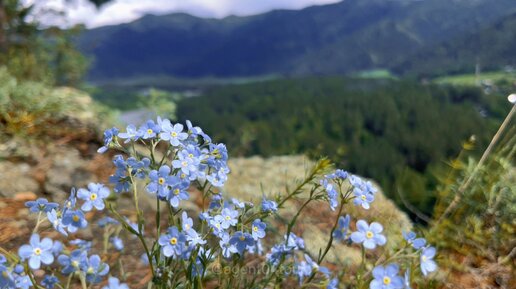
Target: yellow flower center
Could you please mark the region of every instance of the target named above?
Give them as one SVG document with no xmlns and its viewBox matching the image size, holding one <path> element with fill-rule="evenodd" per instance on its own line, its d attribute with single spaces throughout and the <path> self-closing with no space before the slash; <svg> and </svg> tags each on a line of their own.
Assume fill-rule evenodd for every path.
<svg viewBox="0 0 516 289">
<path fill-rule="evenodd" d="M 175 132 L 171 132 L 171 134 L 169 134 L 173 137 L 177 137 L 177 133 Z"/>
<path fill-rule="evenodd" d="M 71 265 L 74 267 L 78 267 L 79 266 L 79 262 L 74 260 L 74 261 L 71 262 Z"/>
<path fill-rule="evenodd" d="M 159 184 L 162 185 L 165 183 L 165 179 L 163 178 L 159 178 L 158 181 Z"/>
<path fill-rule="evenodd" d="M 422 256 L 422 258 L 421 258 L 423 262 L 426 262 L 427 261 L 427 257 L 426 256 Z"/>
<path fill-rule="evenodd" d="M 190 229 L 190 225 L 186 224 L 184 226 L 186 230 L 189 230 Z"/>
<path fill-rule="evenodd" d="M 72 219 L 74 222 L 78 222 L 80 219 L 81 218 L 77 215 L 74 215 L 72 218 Z"/>
<path fill-rule="evenodd" d="M 218 223 L 214 226 L 219 229 L 220 227 L 220 223 L 219 225 Z"/>
<path fill-rule="evenodd" d="M 35 248 L 34 250 L 34 254 L 38 256 L 42 253 L 41 249 L 39 248 Z"/>
<path fill-rule="evenodd" d="M 179 195 L 180 191 L 180 190 L 176 188 L 176 190 L 175 188 L 173 192 L 174 194 L 175 195 Z"/>
<path fill-rule="evenodd" d="M 152 134 L 153 132 L 153 130 L 152 129 L 148 129 L 147 132 L 147 134 Z"/>
<path fill-rule="evenodd" d="M 193 158 L 195 156 L 191 153 L 189 154 L 188 155 L 189 158 Z"/>
<path fill-rule="evenodd" d="M 374 234 L 372 233 L 374 232 L 368 231 L 366 233 L 366 238 L 369 239 L 373 238 Z"/>
<path fill-rule="evenodd" d="M 170 239 L 170 244 L 175 245 L 177 244 L 177 238 L 174 237 Z"/>
<path fill-rule="evenodd" d="M 184 161 L 181 163 L 183 167 L 185 167 L 189 164 L 185 161 Z"/>
<path fill-rule="evenodd" d="M 95 272 L 93 267 L 88 267 L 87 272 L 89 274 L 93 274 Z"/>
<path fill-rule="evenodd" d="M 8 271 L 2 271 L 2 275 L 4 278 L 8 278 L 9 276 L 7 272 Z"/>
<path fill-rule="evenodd" d="M 92 200 L 92 201 L 97 199 L 97 194 L 93 193 L 90 195 L 90 200 Z"/>
<path fill-rule="evenodd" d="M 242 241 L 246 240 L 245 239 L 245 236 L 243 235 L 242 235 L 238 238 Z"/>
<path fill-rule="evenodd" d="M 383 282 L 385 285 L 389 285 L 391 283 L 391 279 L 389 277 L 385 277 L 383 278 Z"/>
<path fill-rule="evenodd" d="M 366 196 L 364 194 L 363 196 L 362 194 L 361 199 L 365 201 L 366 200 Z"/>
<path fill-rule="evenodd" d="M 231 217 L 230 216 L 226 216 L 225 218 L 227 221 L 231 220 Z"/>
<path fill-rule="evenodd" d="M 258 227 L 254 226 L 253 227 L 253 231 L 256 232 L 258 231 Z"/>
<path fill-rule="evenodd" d="M 186 174 L 182 173 L 181 172 L 180 178 L 184 179 L 185 177 L 186 179 Z"/>
</svg>

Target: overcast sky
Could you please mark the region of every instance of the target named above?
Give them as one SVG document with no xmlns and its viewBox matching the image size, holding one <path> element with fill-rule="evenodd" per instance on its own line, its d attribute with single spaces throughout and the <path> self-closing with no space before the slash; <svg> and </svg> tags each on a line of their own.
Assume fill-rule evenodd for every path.
<svg viewBox="0 0 516 289">
<path fill-rule="evenodd" d="M 45 17 L 39 17 L 44 24 L 57 24 L 63 26 L 79 23 L 83 23 L 88 27 L 95 27 L 132 21 L 147 13 L 156 14 L 165 14 L 175 12 L 186 12 L 190 14 L 202 17 L 214 17 L 219 18 L 231 15 L 252 15 L 280 8 L 287 9 L 298 9 L 313 5 L 325 4 L 338 2 L 341 0 L 115 0 L 98 10 L 86 0 L 22 0 L 28 3 L 34 3 L 37 5 L 38 15 L 45 15 Z M 40 12 L 48 10 L 58 10 L 66 12 L 66 17 L 59 17 L 59 16 Z"/>
</svg>

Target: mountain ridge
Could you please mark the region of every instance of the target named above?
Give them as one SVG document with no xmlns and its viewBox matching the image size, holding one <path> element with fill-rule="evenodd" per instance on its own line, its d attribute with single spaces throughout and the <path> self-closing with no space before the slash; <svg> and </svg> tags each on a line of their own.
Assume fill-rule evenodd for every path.
<svg viewBox="0 0 516 289">
<path fill-rule="evenodd" d="M 479 65 L 482 70 L 492 70 L 507 66 L 516 67 L 516 12 L 497 22 L 474 33 L 464 35 L 452 41 L 447 41 L 432 47 L 427 48 L 414 55 L 393 67 L 394 71 L 399 72 L 410 70 L 413 74 L 417 74 L 421 75 L 430 72 L 434 74 L 439 74 L 444 71 L 455 73 L 471 72 L 475 70 L 475 65 Z M 457 51 L 463 52 L 459 55 Z"/>
<path fill-rule="evenodd" d="M 165 75 L 183 78 L 214 77 L 247 77 L 274 74 L 288 76 L 342 74 L 377 68 L 389 68 L 401 63 L 407 55 L 415 55 L 418 51 L 481 29 L 516 11 L 516 2 L 509 0 L 497 0 L 495 5 L 486 0 L 468 1 L 408 1 L 348 0 L 332 4 L 313 6 L 298 10 L 278 10 L 251 16 L 229 16 L 221 19 L 211 18 L 202 18 L 183 13 L 177 13 L 160 16 L 148 15 L 130 23 L 93 29 L 85 32 L 78 42 L 82 51 L 96 58 L 90 75 L 91 79 L 107 79 L 159 75 Z"/>
</svg>

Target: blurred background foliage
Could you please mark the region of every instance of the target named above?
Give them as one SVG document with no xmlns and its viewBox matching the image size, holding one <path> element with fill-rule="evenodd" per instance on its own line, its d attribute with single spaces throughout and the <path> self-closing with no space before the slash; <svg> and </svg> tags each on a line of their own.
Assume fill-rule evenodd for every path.
<svg viewBox="0 0 516 289">
<path fill-rule="evenodd" d="M 26 6 L 19 0 L 6 0 L 0 2 L 0 50 L 0 64 L 6 67 L 13 76 L 20 79 L 44 82 L 49 84 L 73 86 L 79 86 L 88 67 L 88 59 L 75 48 L 74 39 L 82 29 L 81 25 L 66 30 L 55 27 L 41 29 L 40 24 L 33 19 L 34 15 L 31 16 L 33 5 Z"/>
<path fill-rule="evenodd" d="M 93 101 L 87 93 L 70 87 L 55 87 L 42 82 L 19 79 L 10 74 L 5 67 L 0 67 L 0 140 L 5 141 L 15 137 L 20 137 L 28 141 L 40 140 L 44 143 L 69 134 L 78 133 L 68 126 L 77 126 L 77 122 L 88 126 L 99 127 L 105 122 L 114 122 L 113 115 L 108 108 Z"/>
<path fill-rule="evenodd" d="M 482 165 L 476 158 L 471 157 L 471 143 L 465 143 L 461 152 L 450 164 L 450 170 L 443 177 L 436 188 L 436 194 L 438 201 L 434 209 L 433 219 L 428 234 L 429 240 L 437 245 L 443 252 L 441 256 L 447 275 L 461 275 L 466 286 L 476 287 L 486 279 L 495 276 L 494 285 L 509 289 L 514 280 L 514 259 L 516 255 L 516 241 L 514 237 L 516 233 L 516 171 L 514 164 L 516 149 L 516 127 L 508 126 L 504 132 L 495 150 L 488 156 Z"/>
</svg>

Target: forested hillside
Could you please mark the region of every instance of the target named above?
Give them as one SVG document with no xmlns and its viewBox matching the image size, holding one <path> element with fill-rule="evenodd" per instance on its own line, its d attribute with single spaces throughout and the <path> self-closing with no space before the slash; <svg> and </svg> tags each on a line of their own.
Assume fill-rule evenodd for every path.
<svg viewBox="0 0 516 289">
<path fill-rule="evenodd" d="M 200 97 L 188 98 L 179 102 L 177 114 L 181 121 L 191 119 L 213 134 L 214 138 L 227 144 L 235 155 L 277 155 L 307 152 L 313 157 L 328 156 L 345 168 L 379 181 L 389 196 L 397 199 L 396 189 L 410 187 L 410 198 L 423 210 L 431 210 L 432 196 L 425 195 L 426 187 L 432 183 L 433 173 L 444 164 L 443 160 L 453 156 L 461 149 L 461 143 L 475 134 L 478 146 L 482 147 L 493 132 L 493 120 L 503 117 L 504 110 L 499 114 L 498 104 L 504 102 L 504 98 L 493 95 L 486 96 L 477 88 L 459 88 L 424 85 L 404 81 L 347 79 L 340 77 L 329 77 L 274 81 L 232 86 L 215 89 Z M 484 111 L 489 117 L 482 117 L 480 110 Z"/>
<path fill-rule="evenodd" d="M 82 50 L 95 58 L 90 78 L 97 81 L 110 79 L 135 78 L 146 76 L 171 76 L 183 78 L 194 78 L 211 76 L 222 78 L 238 76 L 340 74 L 378 68 L 390 68 L 422 49 L 434 46 L 444 41 L 449 41 L 493 24 L 516 11 L 516 3 L 512 0 L 497 0 L 455 1 L 443 0 L 423 1 L 401 0 L 394 1 L 374 0 L 348 0 L 335 4 L 311 7 L 297 11 L 280 10 L 248 17 L 229 17 L 222 19 L 205 19 L 183 14 L 174 14 L 162 16 L 146 16 L 132 23 L 106 27 L 86 31 L 79 41 Z"/>
</svg>

